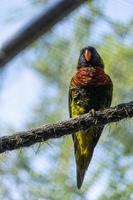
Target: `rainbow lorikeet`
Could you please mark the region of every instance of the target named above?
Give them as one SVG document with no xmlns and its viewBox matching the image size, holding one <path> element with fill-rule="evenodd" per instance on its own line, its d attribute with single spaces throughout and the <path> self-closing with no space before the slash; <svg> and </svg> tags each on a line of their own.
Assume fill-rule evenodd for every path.
<svg viewBox="0 0 133 200">
<path fill-rule="evenodd" d="M 81 50 L 78 62 L 77 71 L 73 76 L 70 83 L 69 94 L 69 107 L 70 117 L 75 117 L 82 114 L 87 113 L 92 110 L 92 111 L 106 108 L 110 107 L 112 99 L 113 84 L 110 78 L 104 71 L 104 64 L 102 59 L 94 47 L 87 46 Z M 88 130 L 81 130 L 72 135 L 74 144 L 75 155 L 77 172 L 77 185 L 78 189 L 81 187 L 85 174 L 91 160 L 93 153 L 95 147 L 103 130 L 104 126 L 99 127 L 88 127 Z"/>
</svg>

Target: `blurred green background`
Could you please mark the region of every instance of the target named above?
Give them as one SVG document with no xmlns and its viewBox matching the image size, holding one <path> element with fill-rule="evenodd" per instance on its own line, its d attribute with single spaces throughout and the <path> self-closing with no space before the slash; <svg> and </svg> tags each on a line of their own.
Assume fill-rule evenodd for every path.
<svg viewBox="0 0 133 200">
<path fill-rule="evenodd" d="M 46 34 L 34 43 L 9 63 L 0 74 L 0 136 L 11 134 L 16 131 L 23 130 L 33 127 L 37 127 L 44 124 L 66 119 L 69 117 L 68 110 L 68 91 L 70 79 L 76 68 L 78 58 L 80 49 L 88 45 L 95 46 L 103 58 L 105 65 L 105 70 L 112 78 L 114 85 L 113 100 L 112 105 L 116 105 L 123 102 L 127 102 L 133 99 L 133 14 L 133 1 L 129 0 L 125 1 L 121 0 L 95 0 L 89 3 L 84 4 L 55 26 Z M 71 136 L 68 136 L 32 146 L 33 147 L 5 153 L 0 156 L 0 200 L 26 200 L 30 199 L 35 200 L 61 200 L 132 200 L 133 198 L 133 120 L 124 120 L 124 121 L 106 126 L 99 142 L 95 150 L 93 158 L 89 167 L 81 190 L 77 190 L 76 185 L 75 163 Z M 46 9 L 58 0 L 13 0 L 10 2 L 6 0 L 1 0 L 0 11 L 0 45 L 22 26 L 45 8 Z"/>
</svg>

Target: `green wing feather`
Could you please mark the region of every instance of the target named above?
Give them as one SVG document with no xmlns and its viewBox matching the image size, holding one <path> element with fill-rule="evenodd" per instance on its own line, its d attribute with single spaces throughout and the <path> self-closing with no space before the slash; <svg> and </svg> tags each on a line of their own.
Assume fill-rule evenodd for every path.
<svg viewBox="0 0 133 200">
<path fill-rule="evenodd" d="M 105 108 L 110 106 L 112 98 L 112 92 L 113 88 L 112 85 L 108 85 L 110 86 L 101 86 L 92 88 L 92 87 L 88 88 L 72 87 L 70 85 L 69 94 L 69 109 L 70 117 L 74 117 L 88 112 L 92 109 L 96 110 Z M 75 156 L 77 171 L 77 187 L 80 188 L 82 184 L 85 174 L 92 157 L 94 149 L 98 141 L 104 127 L 97 127 L 93 128 L 89 128 L 86 132 L 88 133 L 85 133 L 85 131 L 79 131 L 76 133 L 72 135 L 74 144 Z"/>
</svg>

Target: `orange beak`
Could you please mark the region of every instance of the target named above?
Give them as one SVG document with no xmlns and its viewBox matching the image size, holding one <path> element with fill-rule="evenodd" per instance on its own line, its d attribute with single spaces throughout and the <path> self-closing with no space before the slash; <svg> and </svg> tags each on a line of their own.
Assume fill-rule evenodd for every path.
<svg viewBox="0 0 133 200">
<path fill-rule="evenodd" d="M 88 61 L 89 62 L 91 58 L 91 52 L 90 51 L 86 49 L 84 55 L 84 56 L 87 62 Z"/>
</svg>

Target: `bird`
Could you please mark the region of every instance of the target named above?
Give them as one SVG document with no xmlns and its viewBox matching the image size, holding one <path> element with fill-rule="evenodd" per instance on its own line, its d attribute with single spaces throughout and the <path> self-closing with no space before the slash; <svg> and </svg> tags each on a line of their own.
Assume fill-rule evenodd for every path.
<svg viewBox="0 0 133 200">
<path fill-rule="evenodd" d="M 109 75 L 106 74 L 104 70 L 104 64 L 103 60 L 100 55 L 95 48 L 91 46 L 84 47 L 86 48 L 81 49 L 79 58 L 76 72 L 74 74 L 71 79 L 69 89 L 69 109 L 70 119 L 86 113 L 90 112 L 95 115 L 95 111 L 101 110 L 110 107 L 111 105 L 113 89 L 113 83 Z M 100 137 L 103 130 L 104 126 L 98 127 L 90 127 L 86 130 L 82 130 L 78 131 L 72 135 L 74 146 L 74 152 L 76 164 L 77 184 L 77 188 L 80 189 L 82 185 L 84 178 L 85 174 L 87 170 L 93 155 L 94 149 Z"/>
</svg>

